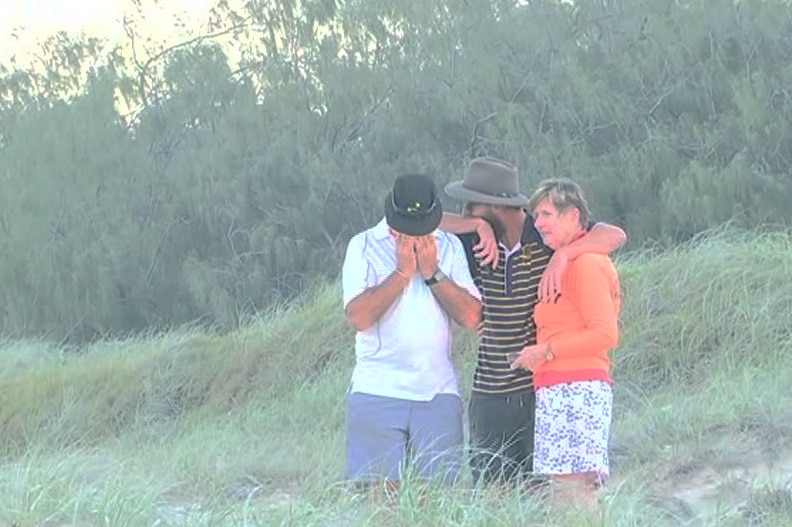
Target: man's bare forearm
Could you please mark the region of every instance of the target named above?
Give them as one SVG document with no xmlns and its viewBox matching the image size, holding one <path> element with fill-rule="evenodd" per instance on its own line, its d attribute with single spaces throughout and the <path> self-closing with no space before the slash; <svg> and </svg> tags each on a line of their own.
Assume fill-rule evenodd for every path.
<svg viewBox="0 0 792 527">
<path fill-rule="evenodd" d="M 430 288 L 435 297 L 440 305 L 457 324 L 463 327 L 471 329 L 476 328 L 481 318 L 481 303 L 466 290 L 459 286 L 450 279 L 446 279 L 438 282 Z"/>
<path fill-rule="evenodd" d="M 603 223 L 597 223 L 586 235 L 571 243 L 563 248 L 568 259 L 573 260 L 583 254 L 603 254 L 608 255 L 623 246 L 627 239 L 624 231 L 618 227 Z"/>
<path fill-rule="evenodd" d="M 358 331 L 363 331 L 370 328 L 382 318 L 400 296 L 409 283 L 409 279 L 397 271 L 395 271 L 379 285 L 367 289 L 349 302 L 346 308 L 347 321 Z"/>
<path fill-rule="evenodd" d="M 483 220 L 477 217 L 470 217 L 452 213 L 444 212 L 440 223 L 438 229 L 455 234 L 463 234 L 477 232 L 480 225 Z"/>
</svg>

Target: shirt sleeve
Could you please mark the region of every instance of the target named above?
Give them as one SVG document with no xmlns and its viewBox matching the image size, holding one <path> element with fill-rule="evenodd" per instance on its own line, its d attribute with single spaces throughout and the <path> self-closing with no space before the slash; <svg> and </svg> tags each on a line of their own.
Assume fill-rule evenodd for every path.
<svg viewBox="0 0 792 527">
<path fill-rule="evenodd" d="M 468 267 L 469 272 L 475 283 L 479 277 L 478 266 L 479 265 L 474 253 L 473 247 L 479 243 L 480 237 L 475 233 L 463 233 L 454 235 L 461 243 Z"/>
<path fill-rule="evenodd" d="M 464 289 L 472 296 L 480 301 L 482 297 L 478 288 L 477 288 L 471 275 L 468 258 L 462 243 L 455 235 L 448 235 L 447 238 L 450 245 L 448 253 L 448 262 L 441 262 L 441 267 L 452 280 L 455 284 Z M 443 269 L 444 264 L 449 266 Z"/>
<path fill-rule="evenodd" d="M 366 233 L 360 233 L 352 238 L 348 245 L 343 265 L 342 272 L 343 303 L 345 310 L 350 301 L 367 289 L 374 286 L 374 274 L 372 271 L 371 265 L 366 256 Z"/>
<path fill-rule="evenodd" d="M 585 349 L 597 352 L 614 348 L 618 343 L 619 334 L 618 327 L 619 293 L 618 278 L 610 274 L 603 263 L 597 260 L 595 255 L 592 259 L 584 255 L 577 259 L 574 284 L 568 284 L 577 289 L 577 300 L 584 326 L 580 330 L 560 336 L 556 339 L 551 339 L 552 351 L 557 357 L 579 353 Z"/>
</svg>

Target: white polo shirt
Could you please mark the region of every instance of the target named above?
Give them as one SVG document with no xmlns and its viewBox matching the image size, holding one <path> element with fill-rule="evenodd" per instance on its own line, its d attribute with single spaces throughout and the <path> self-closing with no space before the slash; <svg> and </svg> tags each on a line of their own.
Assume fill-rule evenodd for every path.
<svg viewBox="0 0 792 527">
<path fill-rule="evenodd" d="M 356 332 L 356 363 L 352 376 L 351 391 L 410 400 L 429 401 L 438 393 L 459 393 L 456 377 L 450 358 L 450 319 L 417 271 L 402 294 L 380 320 L 367 330 Z M 353 237 L 348 246 L 342 273 L 344 307 L 365 290 L 380 284 L 396 270 L 396 251 L 395 242 L 384 219 L 378 225 Z M 454 234 L 435 231 L 440 269 L 475 298 L 480 299 L 480 294 L 471 277 L 462 244 Z"/>
</svg>

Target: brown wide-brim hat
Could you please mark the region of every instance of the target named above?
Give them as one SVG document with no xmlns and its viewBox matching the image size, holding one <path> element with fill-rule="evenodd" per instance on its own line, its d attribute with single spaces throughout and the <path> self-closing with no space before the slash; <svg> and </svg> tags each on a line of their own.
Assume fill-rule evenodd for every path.
<svg viewBox="0 0 792 527">
<path fill-rule="evenodd" d="M 398 177 L 394 184 L 393 188 L 385 198 L 385 212 L 386 222 L 394 231 L 411 236 L 424 236 L 436 230 L 442 218 L 443 209 L 442 204 L 438 198 L 434 182 L 429 176 L 421 174 L 406 174 Z"/>
<path fill-rule="evenodd" d="M 472 160 L 467 169 L 463 180 L 450 183 L 445 187 L 445 193 L 454 198 L 464 202 L 519 207 L 528 207 L 529 199 L 519 191 L 519 176 L 517 167 L 510 163 L 493 157 L 481 157 Z"/>
</svg>

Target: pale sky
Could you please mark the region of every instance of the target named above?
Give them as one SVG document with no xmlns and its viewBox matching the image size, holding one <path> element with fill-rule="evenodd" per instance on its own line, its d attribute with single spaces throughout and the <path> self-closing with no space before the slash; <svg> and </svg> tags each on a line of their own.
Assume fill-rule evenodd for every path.
<svg viewBox="0 0 792 527">
<path fill-rule="evenodd" d="M 69 32 L 81 32 L 109 39 L 114 42 L 125 38 L 122 22 L 125 13 L 137 13 L 133 0 L 0 0 L 0 62 L 6 63 L 14 54 L 20 63 L 26 63 L 37 40 L 62 30 Z M 169 40 L 173 37 L 175 16 L 180 13 L 189 27 L 185 31 L 198 31 L 207 23 L 209 9 L 216 2 L 212 0 L 142 0 L 144 11 L 145 23 L 141 28 L 157 39 Z"/>
</svg>

